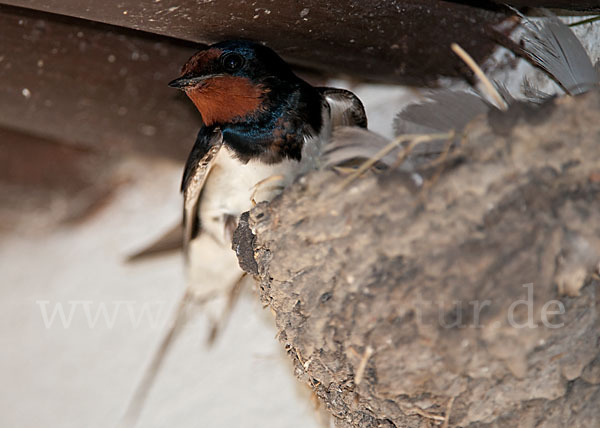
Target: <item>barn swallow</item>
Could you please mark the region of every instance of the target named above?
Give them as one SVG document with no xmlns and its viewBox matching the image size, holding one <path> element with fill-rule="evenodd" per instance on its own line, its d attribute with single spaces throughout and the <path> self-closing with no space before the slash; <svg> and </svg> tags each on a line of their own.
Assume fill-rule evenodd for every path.
<svg viewBox="0 0 600 428">
<path fill-rule="evenodd" d="M 235 254 L 231 249 L 231 237 L 241 214 L 251 209 L 254 201 L 269 201 L 299 175 L 319 166 L 319 158 L 335 126 L 355 126 L 366 128 L 367 120 L 362 103 L 352 92 L 339 89 L 312 86 L 294 74 L 288 64 L 269 48 L 252 42 L 233 40 L 211 45 L 194 54 L 182 68 L 181 76 L 168 85 L 184 91 L 194 104 L 202 117 L 203 123 L 185 166 L 181 188 L 184 196 L 183 225 L 183 241 L 188 267 L 189 284 L 173 323 L 138 387 L 124 418 L 125 426 L 134 425 L 144 401 L 169 347 L 184 324 L 183 309 L 188 302 L 209 297 L 213 305 L 220 297 L 222 302 L 214 306 L 222 324 L 224 311 L 231 307 L 229 300 L 223 305 L 224 290 L 235 290 L 242 274 Z M 279 186 L 267 183 L 273 177 Z M 213 338 L 218 323 L 213 323 Z"/>
<path fill-rule="evenodd" d="M 358 126 L 366 128 L 367 121 L 362 102 L 352 93 L 345 90 L 312 86 L 294 74 L 288 64 L 271 49 L 257 43 L 233 40 L 211 45 L 193 55 L 183 67 L 181 76 L 168 84 L 172 87 L 183 90 L 200 112 L 204 125 L 200 130 L 185 167 L 182 186 L 184 197 L 184 249 L 200 232 L 210 234 L 213 238 L 228 246 L 239 215 L 252 207 L 251 195 L 256 185 L 271 177 L 278 177 L 280 186 L 265 186 L 257 189 L 253 199 L 257 201 L 269 200 L 296 177 L 316 167 L 323 148 L 335 126 Z"/>
</svg>

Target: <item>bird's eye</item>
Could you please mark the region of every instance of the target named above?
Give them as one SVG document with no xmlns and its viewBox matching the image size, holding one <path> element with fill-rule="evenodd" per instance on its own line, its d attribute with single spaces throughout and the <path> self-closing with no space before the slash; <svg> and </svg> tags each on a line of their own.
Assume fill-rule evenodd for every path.
<svg viewBox="0 0 600 428">
<path fill-rule="evenodd" d="M 222 57 L 221 61 L 223 66 L 227 71 L 231 72 L 239 70 L 243 66 L 244 62 L 244 58 L 240 55 L 236 53 L 227 53 Z"/>
</svg>

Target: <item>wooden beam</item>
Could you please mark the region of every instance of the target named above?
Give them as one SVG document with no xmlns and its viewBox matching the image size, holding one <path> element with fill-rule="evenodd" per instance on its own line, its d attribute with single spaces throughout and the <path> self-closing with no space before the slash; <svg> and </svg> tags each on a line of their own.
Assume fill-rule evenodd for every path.
<svg viewBox="0 0 600 428">
<path fill-rule="evenodd" d="M 496 3 L 505 3 L 517 7 L 530 7 L 539 8 L 543 7 L 548 8 L 555 8 L 569 10 L 589 11 L 593 10 L 600 11 L 600 3 L 596 0 L 512 0 L 504 2 L 500 0 L 496 0 Z"/>
<path fill-rule="evenodd" d="M 130 150 L 179 159 L 185 158 L 195 139 L 195 135 L 201 124 L 200 116 L 184 95 L 168 87 L 167 83 L 179 74 L 180 67 L 194 51 L 195 47 L 176 40 L 140 32 L 22 9 L 0 6 L 0 27 L 2 31 L 2 47 L 0 54 L 0 126 L 46 137 L 66 143 L 101 150 L 117 151 Z"/>
<path fill-rule="evenodd" d="M 195 42 L 210 43 L 229 38 L 245 38 L 265 42 L 295 64 L 314 67 L 330 72 L 343 73 L 375 80 L 413 84 L 432 83 L 439 75 L 460 76 L 459 61 L 450 51 L 449 45 L 454 41 L 467 49 L 479 61 L 483 60 L 495 46 L 486 34 L 486 25 L 500 21 L 502 16 L 481 8 L 447 1 L 430 0 L 380 1 L 375 3 L 367 1 L 345 0 L 330 2 L 307 0 L 300 2 L 261 0 L 250 1 L 236 0 L 205 1 L 185 0 L 174 2 L 163 0 L 142 1 L 126 0 L 117 2 L 69 0 L 0 0 L 4 3 L 136 29 Z M 495 7 L 490 0 L 488 6 Z"/>
</svg>

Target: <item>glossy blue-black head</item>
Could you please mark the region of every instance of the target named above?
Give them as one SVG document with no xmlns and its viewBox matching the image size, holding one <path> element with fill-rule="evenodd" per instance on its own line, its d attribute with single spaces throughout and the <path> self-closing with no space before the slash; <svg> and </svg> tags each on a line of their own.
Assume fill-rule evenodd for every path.
<svg viewBox="0 0 600 428">
<path fill-rule="evenodd" d="M 270 48 L 254 42 L 238 40 L 230 40 L 210 45 L 193 55 L 183 67 L 181 77 L 171 82 L 169 86 L 184 88 L 195 83 L 215 76 L 233 76 L 249 78 L 256 84 L 270 79 L 293 80 L 297 79 L 286 62 Z"/>
<path fill-rule="evenodd" d="M 272 50 L 259 44 L 246 41 L 232 40 L 211 45 L 194 54 L 183 67 L 181 76 L 169 85 L 184 90 L 202 115 L 204 124 L 208 127 L 218 126 L 222 131 L 225 144 L 234 149 L 240 159 L 247 160 L 258 157 L 267 162 L 277 162 L 285 158 L 300 160 L 304 138 L 321 132 L 323 99 L 318 90 L 296 76 L 288 65 Z"/>
<path fill-rule="evenodd" d="M 268 108 L 265 104 L 266 98 L 271 98 L 302 82 L 291 70 L 289 66 L 272 50 L 262 45 L 247 41 L 234 40 L 222 42 L 209 46 L 193 55 L 183 67 L 181 76 L 168 85 L 184 90 L 197 107 L 206 125 L 229 123 L 253 116 Z"/>
</svg>

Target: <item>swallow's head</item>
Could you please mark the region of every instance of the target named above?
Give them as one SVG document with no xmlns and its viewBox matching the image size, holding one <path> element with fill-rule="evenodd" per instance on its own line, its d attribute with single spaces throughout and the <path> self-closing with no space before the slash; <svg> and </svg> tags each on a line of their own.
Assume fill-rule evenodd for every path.
<svg viewBox="0 0 600 428">
<path fill-rule="evenodd" d="M 299 80 L 293 73 L 288 65 L 271 49 L 256 43 L 235 40 L 222 42 L 209 46 L 193 55 L 182 68 L 181 76 L 169 83 L 170 86 L 183 90 L 194 103 L 202 116 L 205 125 L 221 125 L 249 120 L 269 108 L 269 99 L 288 85 Z"/>
</svg>

